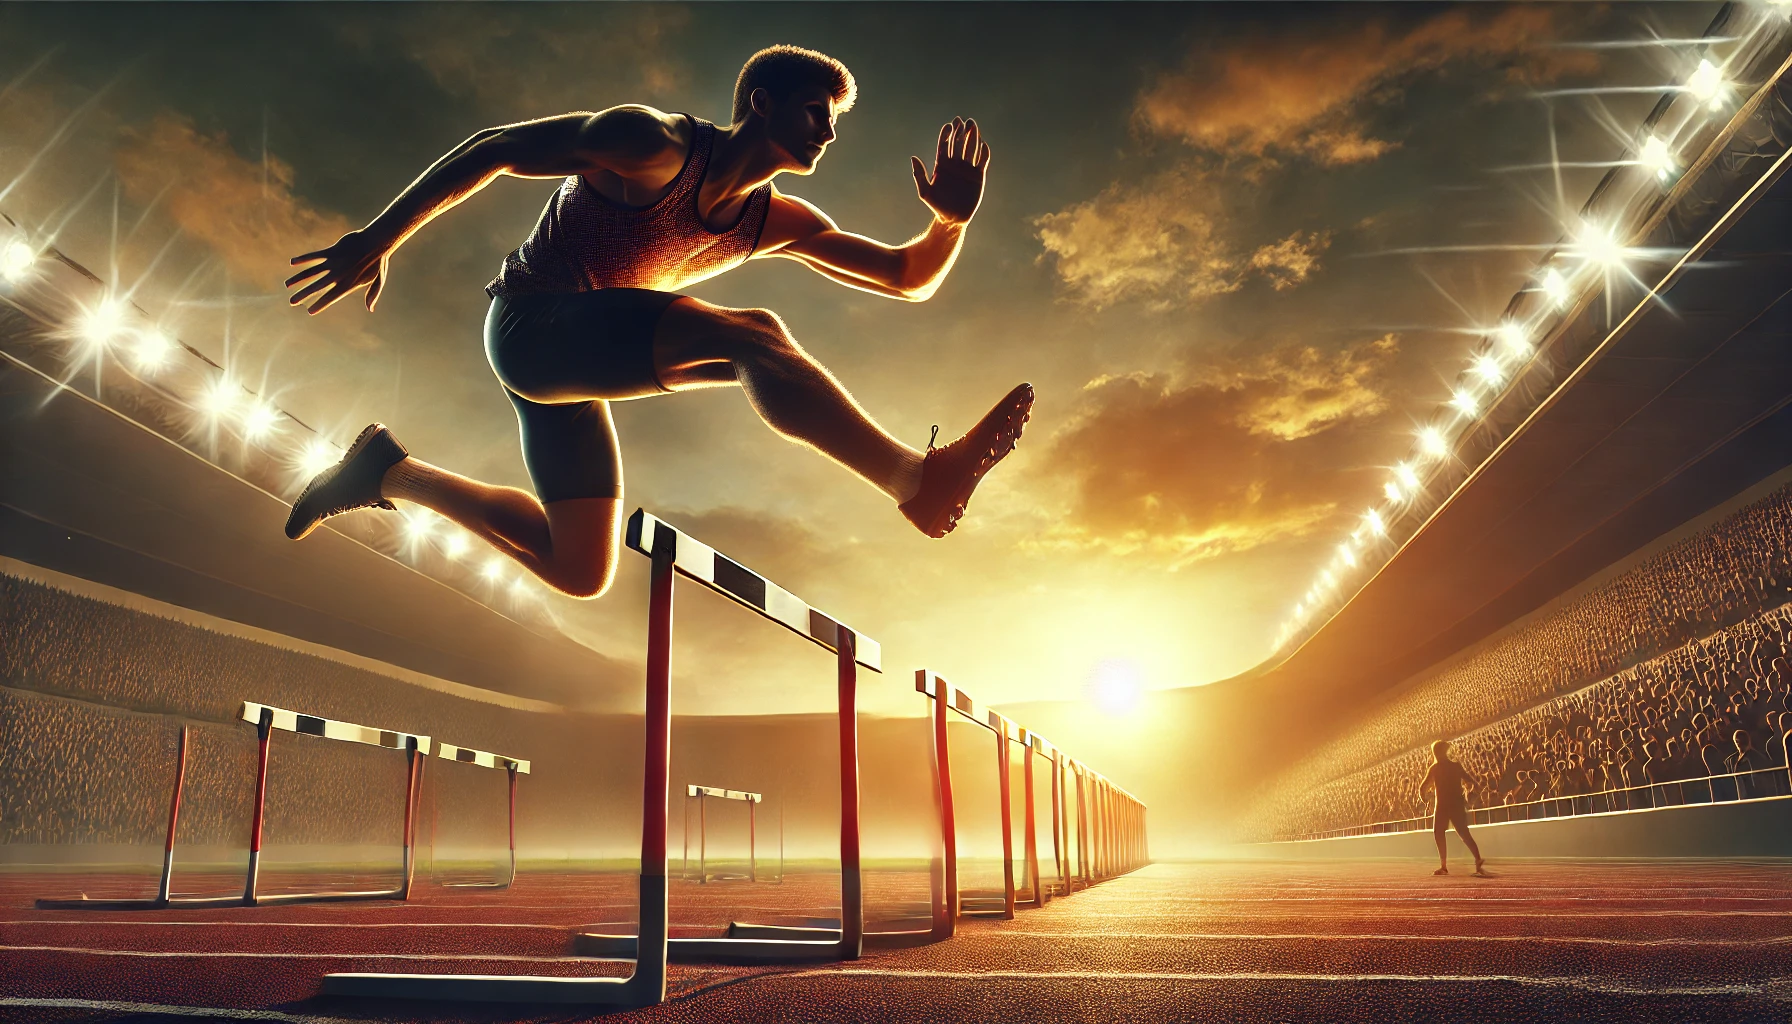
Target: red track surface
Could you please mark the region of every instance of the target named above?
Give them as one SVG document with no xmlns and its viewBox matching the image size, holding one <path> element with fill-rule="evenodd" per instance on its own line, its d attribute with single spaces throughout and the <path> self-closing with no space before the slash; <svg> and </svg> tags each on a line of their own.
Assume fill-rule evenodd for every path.
<svg viewBox="0 0 1792 1024">
<path fill-rule="evenodd" d="M 692 1021 L 1045 1020 L 1361 1020 L 1792 1021 L 1792 863 L 1524 863 L 1507 865 L 1498 879 L 1433 878 L 1425 865 L 1405 862 L 1325 865 L 1159 865 L 1005 921 L 961 921 L 959 938 L 931 947 L 874 953 L 855 963 L 798 969 L 673 965 L 670 1003 L 615 1019 Z M 527 875 L 510 891 L 446 890 L 425 885 L 411 902 L 132 912 L 35 911 L 31 898 L 80 890 L 69 876 L 9 876 L 0 890 L 0 1021 L 166 1020 L 204 1006 L 274 1011 L 274 1020 L 569 1020 L 592 1014 L 513 1007 L 425 1007 L 319 998 L 319 978 L 332 971 L 576 974 L 625 974 L 628 965 L 569 956 L 570 935 L 581 926 L 632 919 L 632 877 Z M 836 913 L 837 879 L 793 877 L 788 885 L 675 885 L 674 932 L 712 934 L 730 919 L 795 923 Z M 871 879 L 874 907 L 924 895 L 925 878 Z"/>
</svg>

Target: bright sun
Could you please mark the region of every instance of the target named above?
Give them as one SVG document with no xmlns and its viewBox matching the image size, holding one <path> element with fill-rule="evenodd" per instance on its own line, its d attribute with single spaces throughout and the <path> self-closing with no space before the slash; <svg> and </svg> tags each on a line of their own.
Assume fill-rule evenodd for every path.
<svg viewBox="0 0 1792 1024">
<path fill-rule="evenodd" d="M 1103 712 L 1115 716 L 1129 715 L 1136 711 L 1139 705 L 1142 686 L 1139 666 L 1129 659 L 1107 658 L 1096 664 L 1088 690 L 1095 703 Z"/>
</svg>

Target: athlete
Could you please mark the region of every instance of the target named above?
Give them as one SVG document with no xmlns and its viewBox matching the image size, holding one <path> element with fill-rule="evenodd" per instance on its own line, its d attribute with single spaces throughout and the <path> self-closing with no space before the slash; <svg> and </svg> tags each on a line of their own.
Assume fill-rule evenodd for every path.
<svg viewBox="0 0 1792 1024">
<path fill-rule="evenodd" d="M 1485 862 L 1469 830 L 1469 817 L 1464 787 L 1470 780 L 1461 765 L 1448 757 L 1449 740 L 1438 740 L 1433 744 L 1434 762 L 1421 783 L 1421 795 L 1427 790 L 1435 790 L 1434 819 L 1434 837 L 1441 864 L 1434 874 L 1447 876 L 1447 829 L 1452 824 L 1475 859 L 1474 876 L 1487 877 Z"/>
<path fill-rule="evenodd" d="M 777 45 L 753 55 L 738 74 L 730 126 L 636 104 L 568 114 L 479 131 L 427 169 L 364 229 L 350 232 L 328 248 L 295 257 L 290 302 L 316 314 L 362 286 L 371 312 L 384 288 L 390 254 L 421 227 L 499 177 L 564 178 L 528 239 L 508 256 L 491 284 L 483 338 L 488 359 L 519 419 L 523 456 L 536 493 L 482 483 L 416 459 L 379 423 L 365 428 L 341 461 L 312 480 L 291 510 L 285 533 L 301 539 L 328 516 L 408 499 L 467 528 L 564 594 L 593 598 L 608 589 L 616 565 L 623 476 L 609 403 L 701 388 L 738 386 L 771 429 L 830 456 L 891 497 L 916 528 L 936 539 L 953 530 L 982 475 L 1014 448 L 1034 400 L 1031 385 L 1019 384 L 962 438 L 919 452 L 886 433 L 767 309 L 729 309 L 676 292 L 755 258 L 790 258 L 847 287 L 909 301 L 930 298 L 951 269 L 980 200 L 991 153 L 974 120 L 955 119 L 941 129 L 932 173 L 912 157 L 917 194 L 933 216 L 924 232 L 898 246 L 842 230 L 818 207 L 774 187 L 777 174 L 812 174 L 857 94 L 854 79 L 841 63 L 815 51 Z"/>
</svg>

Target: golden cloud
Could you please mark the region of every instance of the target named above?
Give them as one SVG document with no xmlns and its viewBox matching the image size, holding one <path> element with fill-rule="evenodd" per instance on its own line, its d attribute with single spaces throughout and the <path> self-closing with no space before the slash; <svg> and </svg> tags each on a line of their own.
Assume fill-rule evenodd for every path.
<svg viewBox="0 0 1792 1024">
<path fill-rule="evenodd" d="M 293 168 L 271 154 L 264 163 L 239 156 L 224 133 L 206 135 L 185 118 L 164 112 L 142 127 L 126 128 L 114 161 L 126 195 L 140 205 L 156 202 L 178 229 L 214 250 L 232 274 L 267 292 L 282 292 L 291 256 L 326 246 L 351 229 L 350 221 L 335 212 L 315 210 L 293 194 Z"/>
<path fill-rule="evenodd" d="M 1221 215 L 1218 185 L 1200 168 L 1186 164 L 1135 186 L 1114 183 L 1094 198 L 1034 219 L 1044 251 L 1039 258 L 1054 257 L 1057 275 L 1072 299 L 1096 309 L 1137 298 L 1158 311 L 1238 291 L 1253 274 L 1266 277 L 1278 291 L 1304 282 L 1319 266 L 1319 256 L 1330 243 L 1330 233 L 1296 234 L 1244 256 L 1217 225 Z"/>
<path fill-rule="evenodd" d="M 1372 161 L 1399 144 L 1369 136 L 1360 119 L 1366 107 L 1398 98 L 1403 80 L 1459 62 L 1506 65 L 1509 78 L 1533 83 L 1597 68 L 1595 55 L 1543 46 L 1588 12 L 1555 6 L 1525 5 L 1484 7 L 1473 5 L 1441 12 L 1413 23 L 1397 14 L 1351 9 L 1351 24 L 1302 29 L 1303 35 L 1264 35 L 1232 45 L 1222 53 L 1193 56 L 1178 70 L 1162 75 L 1139 95 L 1134 116 L 1148 131 L 1228 155 L 1262 156 L 1274 152 L 1302 156 L 1328 166 Z"/>
<path fill-rule="evenodd" d="M 1339 479 L 1361 463 L 1361 455 L 1380 435 L 1369 427 L 1389 409 L 1382 380 L 1398 352 L 1398 339 L 1390 333 L 1328 354 L 1308 346 L 1281 348 L 1263 356 L 1186 375 L 1142 373 L 1096 379 L 1085 387 L 1085 409 L 1052 439 L 1047 466 L 1073 483 L 1069 514 L 1034 543 L 1040 547 L 1097 548 L 1117 554 L 1147 553 L 1163 559 L 1170 568 L 1312 532 L 1328 523 L 1336 514 L 1336 496 L 1349 490 Z"/>
</svg>

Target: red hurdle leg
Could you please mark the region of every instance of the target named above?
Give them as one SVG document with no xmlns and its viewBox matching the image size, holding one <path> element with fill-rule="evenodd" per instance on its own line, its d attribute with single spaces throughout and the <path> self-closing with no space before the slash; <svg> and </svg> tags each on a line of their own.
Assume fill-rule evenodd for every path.
<svg viewBox="0 0 1792 1024">
<path fill-rule="evenodd" d="M 652 559 L 646 671 L 645 742 L 641 861 L 639 887 L 639 931 L 636 966 L 631 985 L 642 1002 L 659 1004 L 665 999 L 668 926 L 667 846 L 671 725 L 670 706 L 671 651 L 674 603 L 676 536 L 669 530 L 656 533 Z"/>
<path fill-rule="evenodd" d="M 863 953 L 863 920 L 861 854 L 860 787 L 856 701 L 857 671 L 855 634 L 841 625 L 836 636 L 839 719 L 841 810 L 842 921 L 842 958 L 857 960 Z"/>
<path fill-rule="evenodd" d="M 1051 796 L 1052 836 L 1055 880 L 1053 885 L 1064 885 L 1066 877 L 1062 823 L 1063 805 L 1063 798 L 1061 772 L 1061 756 L 1055 748 L 1052 753 L 1051 774 Z M 1062 894 L 1068 894 L 1068 888 L 1066 884 Z"/>
<path fill-rule="evenodd" d="M 1006 720 L 1001 718 L 999 728 L 996 733 L 996 746 L 998 765 L 999 798 L 1001 805 L 1001 815 L 1004 899 L 1003 919 L 1012 919 L 1015 915 L 1016 891 L 1013 867 L 1013 857 L 1010 766 L 1008 729 Z"/>
<path fill-rule="evenodd" d="M 414 839 L 416 812 L 423 768 L 422 764 L 424 757 L 420 751 L 415 737 L 406 737 L 406 751 L 408 772 L 403 831 L 403 879 L 396 896 L 399 901 L 407 900 L 414 876 Z"/>
<path fill-rule="evenodd" d="M 255 905 L 260 853 L 262 844 L 265 807 L 266 783 L 268 771 L 272 725 L 272 709 L 263 708 L 257 724 L 258 742 L 259 746 L 257 776 L 253 802 L 250 846 L 243 901 L 246 905 Z"/>
<path fill-rule="evenodd" d="M 937 698 L 933 704 L 933 752 L 940 807 L 943 868 L 943 918 L 936 919 L 935 937 L 942 939 L 955 935 L 955 923 L 961 909 L 959 892 L 955 808 L 947 728 L 949 714 L 947 684 L 936 679 Z"/>
<path fill-rule="evenodd" d="M 757 883 L 756 863 L 756 811 L 757 801 L 749 800 L 749 882 Z"/>
<path fill-rule="evenodd" d="M 699 884 L 707 884 L 706 851 L 707 821 L 706 815 L 707 796 L 705 792 L 700 791 L 698 797 L 699 841 Z"/>
<path fill-rule="evenodd" d="M 1030 895 L 1030 905 L 1036 907 L 1043 906 L 1047 899 L 1041 885 L 1037 848 L 1034 774 L 1034 749 L 1029 741 L 1024 746 L 1024 784 L 1023 788 L 1025 805 L 1023 814 L 1025 867 Z"/>
<path fill-rule="evenodd" d="M 183 725 L 180 730 L 175 781 L 170 806 L 165 843 L 164 861 L 159 882 L 156 900 L 158 904 L 167 904 L 171 895 L 171 883 L 177 830 L 189 744 L 189 727 Z"/>
<path fill-rule="evenodd" d="M 509 884 L 515 883 L 517 875 L 516 842 L 516 815 L 518 771 L 516 763 L 507 766 L 508 782 L 508 840 L 510 865 Z"/>
</svg>

